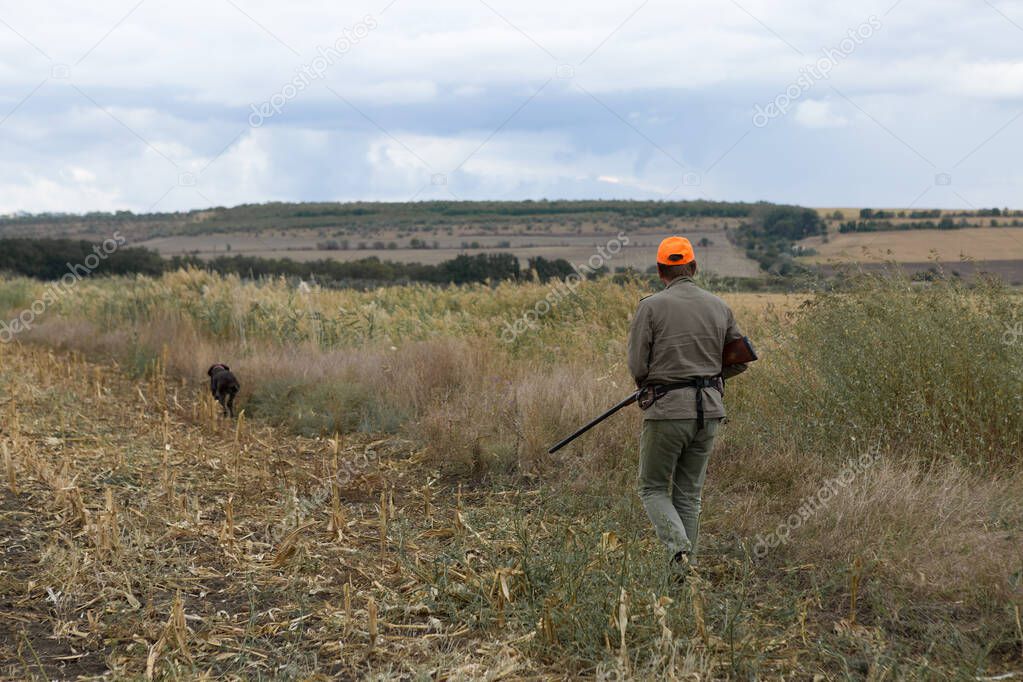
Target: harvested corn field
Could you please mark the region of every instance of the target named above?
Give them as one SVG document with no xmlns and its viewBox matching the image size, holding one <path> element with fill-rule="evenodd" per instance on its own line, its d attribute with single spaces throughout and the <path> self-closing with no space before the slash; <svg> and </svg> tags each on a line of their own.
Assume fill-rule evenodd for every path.
<svg viewBox="0 0 1023 682">
<path fill-rule="evenodd" d="M 1018 400 L 1020 361 L 1006 336 L 1019 309 L 1019 295 L 1004 289 L 871 281 L 845 292 L 795 296 L 730 295 L 729 300 L 763 354 L 755 369 L 728 384 L 731 419 L 711 460 L 697 574 L 682 587 L 673 583 L 635 491 L 637 411 L 624 412 L 554 457 L 545 448 L 625 391 L 621 335 L 639 284 L 591 281 L 509 343 L 501 327 L 548 292 L 541 284 L 458 289 L 397 288 L 373 293 L 289 292 L 285 283 L 252 284 L 183 272 L 160 280 L 101 280 L 46 314 L 16 342 L 0 346 L 0 444 L 2 451 L 0 674 L 9 679 L 577 679 L 744 679 L 753 677 L 930 679 L 1003 674 L 1018 669 L 1023 651 L 1019 620 L 1023 483 L 1018 468 L 1023 421 L 1002 407 Z M 238 420 L 220 417 L 203 370 L 214 359 L 228 359 L 242 381 Z M 0 292 L 14 310 L 37 294 L 32 283 L 11 279 Z M 930 342 L 954 322 L 960 331 L 955 343 Z M 956 392 L 966 377 L 983 392 Z"/>
</svg>

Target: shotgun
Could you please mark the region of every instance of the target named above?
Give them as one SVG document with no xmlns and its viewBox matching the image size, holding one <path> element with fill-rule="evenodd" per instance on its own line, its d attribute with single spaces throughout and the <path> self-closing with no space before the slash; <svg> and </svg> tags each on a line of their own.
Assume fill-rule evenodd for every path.
<svg viewBox="0 0 1023 682">
<path fill-rule="evenodd" d="M 567 437 L 560 441 L 548 450 L 548 454 L 552 454 L 577 438 L 601 422 L 605 420 L 617 412 L 637 401 L 641 391 L 637 391 L 612 407 Z"/>
<path fill-rule="evenodd" d="M 548 454 L 554 453 L 609 417 L 633 403 L 637 402 L 644 390 L 640 389 L 612 407 L 553 446 L 548 450 Z M 723 350 L 722 368 L 737 364 L 748 363 L 759 359 L 748 337 L 742 337 L 726 344 Z M 641 403 L 641 407 L 648 407 L 649 403 Z"/>
</svg>

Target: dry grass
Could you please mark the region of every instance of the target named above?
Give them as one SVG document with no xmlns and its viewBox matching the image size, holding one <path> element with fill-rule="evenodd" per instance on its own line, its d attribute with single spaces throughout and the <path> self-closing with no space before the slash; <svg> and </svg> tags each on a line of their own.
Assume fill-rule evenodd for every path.
<svg viewBox="0 0 1023 682">
<path fill-rule="evenodd" d="M 1012 571 L 1021 508 L 1018 477 L 981 485 L 967 473 L 910 471 L 885 461 L 869 472 L 789 543 L 755 565 L 745 558 L 750 546 L 732 540 L 784 510 L 782 501 L 746 490 L 741 481 L 770 481 L 782 473 L 727 449 L 713 472 L 701 579 L 685 591 L 665 585 L 657 552 L 635 500 L 612 491 L 623 481 L 610 479 L 599 486 L 611 505 L 570 498 L 530 484 L 513 488 L 467 485 L 443 476 L 410 442 L 353 435 L 338 440 L 297 438 L 255 421 L 221 421 L 202 390 L 155 373 L 143 382 L 131 381 L 110 367 L 27 347 L 5 347 L 2 355 L 4 472 L 1 673 L 9 679 L 86 677 L 239 679 L 379 676 L 452 679 L 566 679 L 595 674 L 645 679 L 841 675 L 932 679 L 958 669 L 926 646 L 969 622 L 991 640 L 987 658 L 1009 662 L 1017 652 L 1010 610 L 999 628 L 977 617 L 993 594 L 1010 607 L 1006 586 L 976 580 Z M 807 493 L 828 469 L 793 457 L 772 464 L 800 482 L 787 498 Z M 953 603 L 959 625 L 936 615 Z M 959 654 L 975 657 L 973 644 Z"/>
<path fill-rule="evenodd" d="M 338 441 L 292 437 L 255 423 L 220 421 L 205 394 L 156 374 L 139 385 L 110 369 L 36 349 L 3 349 L 5 485 L 3 495 L 3 635 L 0 639 L 0 671 L 10 679 L 70 677 L 111 671 L 115 677 L 192 677 L 201 673 L 238 679 L 356 673 L 377 668 L 411 671 L 454 646 L 487 646 L 465 623 L 438 620 L 427 605 L 430 589 L 409 571 L 461 530 L 437 473 L 416 464 L 417 454 L 405 441 L 349 437 Z M 510 648 L 493 654 L 517 671 L 530 669 Z M 427 490 L 444 501 L 421 515 Z M 472 586 L 488 578 L 467 568 L 463 579 Z"/>
<path fill-rule="evenodd" d="M 624 324 L 640 290 L 596 282 L 513 344 L 501 343 L 498 324 L 547 292 L 538 285 L 440 291 L 417 287 L 368 293 L 314 291 L 303 298 L 282 284 L 256 286 L 184 272 L 165 280 L 91 284 L 27 337 L 43 346 L 0 346 L 0 534 L 5 563 L 0 578 L 0 672 L 13 679 L 108 674 L 115 678 L 250 678 L 563 679 L 600 675 L 637 679 L 866 678 L 871 680 L 961 678 L 1023 669 L 1023 634 L 1017 626 L 1022 571 L 1023 477 L 1018 470 L 1018 413 L 986 409 L 976 390 L 966 400 L 938 388 L 963 376 L 1010 396 L 1014 356 L 987 338 L 1019 301 L 1002 292 L 892 288 L 816 300 L 747 294 L 729 299 L 764 353 L 759 366 L 728 389 L 734 422 L 725 427 L 706 491 L 700 580 L 682 591 L 667 584 L 663 559 L 632 489 L 637 412 L 624 413 L 554 459 L 544 453 L 551 440 L 629 390 L 621 357 Z M 759 554 L 756 540 L 789 518 L 846 464 L 878 443 L 880 456 L 798 525 L 786 543 Z M 242 378 L 245 416 L 233 424 L 213 417 L 203 378 L 211 361 L 228 361 Z M 913 375 L 936 391 L 920 394 L 934 415 L 977 406 L 998 422 L 939 420 L 965 432 L 917 433 L 932 417 L 912 409 Z M 892 426 L 845 366 L 852 363 L 873 386 L 887 374 L 902 387 L 904 424 Z M 904 353 L 876 333 L 890 326 L 941 375 L 885 364 Z M 976 353 L 928 343 L 950 317 L 969 327 L 956 338 Z M 325 344 L 323 315 L 333 307 L 344 321 Z M 961 452 L 927 450 L 940 437 L 973 444 Z M 843 353 L 819 356 L 833 340 L 843 338 Z M 999 370 L 978 369 L 983 356 Z"/>
</svg>

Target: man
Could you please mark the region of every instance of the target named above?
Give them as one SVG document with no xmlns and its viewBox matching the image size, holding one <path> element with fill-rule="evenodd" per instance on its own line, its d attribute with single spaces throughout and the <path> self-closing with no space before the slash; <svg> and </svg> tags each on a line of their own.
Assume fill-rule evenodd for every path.
<svg viewBox="0 0 1023 682">
<path fill-rule="evenodd" d="M 668 548 L 673 571 L 684 580 L 696 549 L 702 493 L 709 456 L 725 410 L 723 402 L 723 380 L 746 370 L 745 363 L 721 368 L 724 344 L 743 337 L 730 308 L 718 297 L 698 287 L 693 280 L 698 268 L 690 241 L 674 235 L 663 240 L 657 251 L 657 270 L 665 289 L 641 300 L 629 331 L 628 366 L 639 388 L 657 387 L 653 404 L 643 400 L 644 424 L 641 439 L 638 491 L 647 514 L 661 542 Z"/>
</svg>

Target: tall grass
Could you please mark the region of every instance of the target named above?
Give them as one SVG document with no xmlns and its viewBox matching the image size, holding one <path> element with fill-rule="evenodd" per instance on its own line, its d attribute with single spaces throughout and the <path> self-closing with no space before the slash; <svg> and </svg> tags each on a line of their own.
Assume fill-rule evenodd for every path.
<svg viewBox="0 0 1023 682">
<path fill-rule="evenodd" d="M 748 377 L 734 382 L 735 428 L 732 435 L 745 443 L 794 448 L 817 457 L 872 445 L 926 462 L 955 462 L 967 467 L 1010 468 L 1023 463 L 1023 412 L 1017 409 L 1023 395 L 1023 349 L 1006 341 L 1006 329 L 1020 316 L 1020 296 L 991 281 L 969 289 L 955 282 L 920 287 L 895 278 L 864 278 L 853 291 L 820 294 L 778 323 L 761 343 L 765 356 Z"/>
<path fill-rule="evenodd" d="M 419 435 L 445 459 L 477 466 L 484 460 L 511 470 L 551 464 L 543 450 L 555 437 L 632 389 L 623 361 L 628 317 L 647 286 L 642 282 L 587 281 L 513 338 L 505 330 L 551 292 L 549 285 L 509 284 L 442 289 L 424 286 L 394 287 L 368 292 L 295 289 L 282 280 L 252 284 L 195 271 L 181 271 L 164 277 L 89 281 L 47 313 L 34 336 L 74 347 L 108 352 L 136 366 L 167 352 L 176 371 L 198 378 L 213 361 L 228 361 L 242 375 L 251 411 L 306 432 L 329 434 L 335 430 L 408 431 Z M 1002 337 L 1019 309 L 1019 296 L 991 282 L 970 290 L 952 282 L 920 286 L 899 279 L 867 278 L 851 289 L 806 297 L 797 309 L 792 298 L 735 296 L 728 299 L 764 356 L 749 373 L 730 382 L 727 389 L 734 424 L 727 437 L 734 446 L 762 451 L 795 448 L 816 457 L 835 458 L 868 442 L 923 461 L 956 461 L 968 466 L 1007 466 L 1020 463 L 1023 440 L 1023 414 L 1005 407 L 1020 401 L 1023 356 Z M 636 414 L 606 425 L 580 443 L 590 460 L 604 466 L 631 448 Z M 0 285 L 0 295 L 17 306 L 34 287 L 22 279 Z"/>
<path fill-rule="evenodd" d="M 27 279 L 18 278 L 18 279 L 7 280 L 3 281 L 3 286 L 0 286 L 0 311 L 18 311 L 28 308 L 32 301 L 32 292 L 39 287 L 37 283 Z"/>
</svg>

